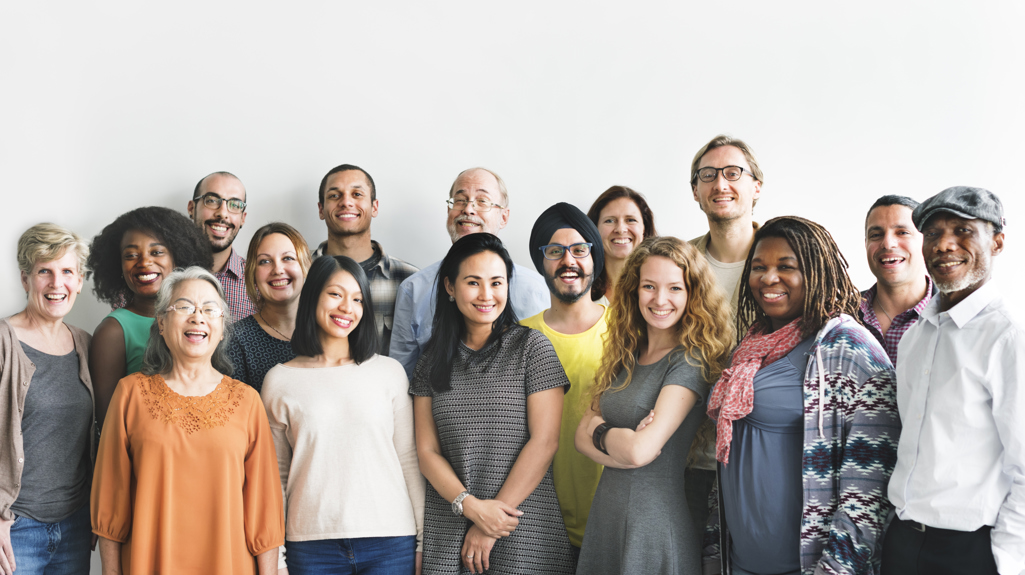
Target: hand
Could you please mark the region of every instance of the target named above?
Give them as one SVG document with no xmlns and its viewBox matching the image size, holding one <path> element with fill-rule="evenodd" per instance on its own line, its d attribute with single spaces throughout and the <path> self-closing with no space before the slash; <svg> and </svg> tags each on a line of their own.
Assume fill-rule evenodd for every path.
<svg viewBox="0 0 1025 575">
<path fill-rule="evenodd" d="M 655 413 L 654 410 L 651 410 L 648 415 L 648 416 L 641 420 L 641 421 L 634 431 L 639 432 L 653 422 L 654 417 Z"/>
<path fill-rule="evenodd" d="M 13 519 L 9 521 L 0 520 L 0 572 L 4 575 L 11 575 L 16 568 L 10 534 L 11 525 L 15 522 Z"/>
<path fill-rule="evenodd" d="M 415 555 L 415 575 L 422 575 L 422 551 L 417 551 Z"/>
<path fill-rule="evenodd" d="M 99 536 L 94 533 L 91 537 L 91 543 L 90 550 L 95 552 Z"/>
<path fill-rule="evenodd" d="M 467 531 L 461 551 L 461 558 L 463 565 L 473 573 L 482 573 L 489 568 L 489 558 L 490 552 L 497 538 L 491 537 L 484 534 L 482 530 L 473 524 Z"/>
<path fill-rule="evenodd" d="M 496 539 L 501 537 L 508 536 L 518 525 L 518 517 L 523 513 L 516 508 L 496 499 L 481 500 L 469 495 L 463 500 L 464 516 L 471 520 L 485 535 Z"/>
</svg>

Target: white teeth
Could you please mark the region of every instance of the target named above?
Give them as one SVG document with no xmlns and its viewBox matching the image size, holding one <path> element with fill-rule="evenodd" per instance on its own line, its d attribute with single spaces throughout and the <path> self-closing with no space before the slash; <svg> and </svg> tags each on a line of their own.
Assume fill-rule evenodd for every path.
<svg viewBox="0 0 1025 575">
<path fill-rule="evenodd" d="M 156 273 L 148 273 L 142 274 L 136 276 L 138 280 L 145 282 L 154 280 L 159 275 Z"/>
<path fill-rule="evenodd" d="M 493 310 L 495 306 L 494 305 L 486 306 L 475 305 L 474 307 L 481 312 L 485 313 L 489 313 Z"/>
<path fill-rule="evenodd" d="M 193 331 L 186 331 L 185 334 L 187 336 L 197 336 L 206 337 L 207 335 L 206 333 Z"/>
<path fill-rule="evenodd" d="M 51 301 L 61 301 L 66 300 L 67 294 L 45 294 L 45 298 Z"/>
<path fill-rule="evenodd" d="M 762 298 L 766 300 L 776 300 L 782 298 L 786 294 L 768 293 L 763 293 Z"/>
<path fill-rule="evenodd" d="M 628 238 L 616 238 L 618 239 L 614 239 L 610 242 L 613 244 L 628 244 L 632 241 Z"/>
<path fill-rule="evenodd" d="M 946 262 L 944 263 L 936 264 L 936 267 L 946 268 L 947 267 L 951 267 L 956 265 L 960 265 L 961 262 Z"/>
<path fill-rule="evenodd" d="M 227 227 L 218 225 L 211 225 L 210 227 L 216 231 L 221 232 L 225 232 L 229 229 Z"/>
<path fill-rule="evenodd" d="M 275 280 L 270 282 L 270 285 L 274 287 L 282 287 L 291 283 L 291 280 L 285 279 L 281 279 L 279 280 Z"/>
<path fill-rule="evenodd" d="M 651 309 L 652 314 L 657 317 L 665 317 L 669 316 L 672 312 L 672 310 L 657 310 Z"/>
<path fill-rule="evenodd" d="M 901 261 L 903 261 L 903 258 L 884 258 L 881 260 L 883 264 L 888 263 L 895 263 Z"/>
<path fill-rule="evenodd" d="M 344 329 L 350 327 L 352 323 L 352 321 L 348 319 L 342 318 L 332 318 L 335 323 Z"/>
</svg>

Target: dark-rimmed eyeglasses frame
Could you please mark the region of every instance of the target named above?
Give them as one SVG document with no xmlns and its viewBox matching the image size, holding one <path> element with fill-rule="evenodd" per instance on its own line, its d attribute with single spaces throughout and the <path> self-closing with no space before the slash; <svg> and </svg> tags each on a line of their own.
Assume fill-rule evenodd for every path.
<svg viewBox="0 0 1025 575">
<path fill-rule="evenodd" d="M 726 166 L 722 168 L 705 167 L 698 170 L 696 175 L 697 179 L 705 183 L 710 183 L 715 181 L 719 173 L 722 172 L 724 178 L 728 181 L 739 181 L 744 174 L 750 175 L 754 179 L 754 175 L 748 170 L 739 166 Z M 725 170 L 732 168 L 740 170 L 740 174 L 736 178 L 732 179 L 726 175 Z M 706 170 L 715 170 L 715 173 L 709 178 L 702 177 L 701 173 Z"/>
<path fill-rule="evenodd" d="M 236 214 L 244 212 L 247 205 L 245 201 L 234 199 L 228 199 L 222 198 L 211 192 L 201 196 L 197 197 L 193 199 L 194 202 L 198 201 L 202 201 L 205 206 L 211 209 L 219 209 L 223 202 L 228 202 L 228 211 Z M 231 207 L 233 202 L 241 206 L 237 211 Z"/>
<path fill-rule="evenodd" d="M 552 261 L 556 261 L 562 259 L 568 250 L 574 258 L 578 259 L 586 257 L 590 254 L 593 244 L 589 242 L 581 242 L 567 246 L 559 244 L 550 244 L 539 247 L 545 259 Z M 548 257 L 547 249 L 551 247 L 559 247 L 563 249 L 563 252 L 556 257 Z M 572 249 L 570 249 L 576 246 L 587 246 L 587 252 L 581 255 L 573 254 Z"/>
</svg>

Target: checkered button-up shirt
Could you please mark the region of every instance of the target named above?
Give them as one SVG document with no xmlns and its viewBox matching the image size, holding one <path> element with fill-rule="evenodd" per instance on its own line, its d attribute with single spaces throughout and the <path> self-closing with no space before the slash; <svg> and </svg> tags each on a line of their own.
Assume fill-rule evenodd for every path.
<svg viewBox="0 0 1025 575">
<path fill-rule="evenodd" d="M 379 354 L 388 355 L 393 325 L 396 296 L 400 285 L 404 280 L 417 272 L 418 268 L 404 261 L 385 254 L 379 243 L 372 240 L 371 244 L 374 251 L 372 258 L 380 256 L 379 261 L 367 274 L 369 280 L 374 311 L 374 316 L 380 343 Z M 327 240 L 319 245 L 312 255 L 313 260 L 326 254 Z"/>
<path fill-rule="evenodd" d="M 933 283 L 930 277 L 926 276 L 927 284 L 926 294 L 920 302 L 910 309 L 896 316 L 892 320 L 889 328 L 884 335 L 881 326 L 873 308 L 873 304 L 877 291 L 877 284 L 862 292 L 859 314 L 861 321 L 883 346 L 894 366 L 897 364 L 898 345 L 905 332 L 918 321 L 921 313 L 930 302 L 935 292 Z"/>
<path fill-rule="evenodd" d="M 257 313 L 257 308 L 250 299 L 246 291 L 244 274 L 245 260 L 231 247 L 231 253 L 223 270 L 213 273 L 221 284 L 233 321 L 237 321 Z"/>
</svg>

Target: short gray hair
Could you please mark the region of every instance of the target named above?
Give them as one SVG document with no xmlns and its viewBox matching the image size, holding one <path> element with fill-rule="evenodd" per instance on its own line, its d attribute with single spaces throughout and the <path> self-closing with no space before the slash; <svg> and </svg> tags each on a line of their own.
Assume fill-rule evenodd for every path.
<svg viewBox="0 0 1025 575">
<path fill-rule="evenodd" d="M 165 374 L 170 372 L 174 364 L 174 360 L 166 343 L 160 332 L 159 321 L 167 316 L 173 294 L 180 283 L 190 280 L 202 280 L 211 284 L 218 294 L 219 304 L 225 312 L 221 319 L 223 326 L 223 339 L 218 343 L 211 359 L 212 366 L 218 371 L 231 377 L 233 371 L 233 365 L 227 353 L 227 347 L 232 335 L 232 320 L 222 287 L 214 275 L 202 267 L 192 266 L 185 269 L 177 269 L 164 279 L 158 292 L 155 307 L 155 320 L 151 328 L 149 338 L 143 359 L 142 373 L 146 375 Z"/>
</svg>

